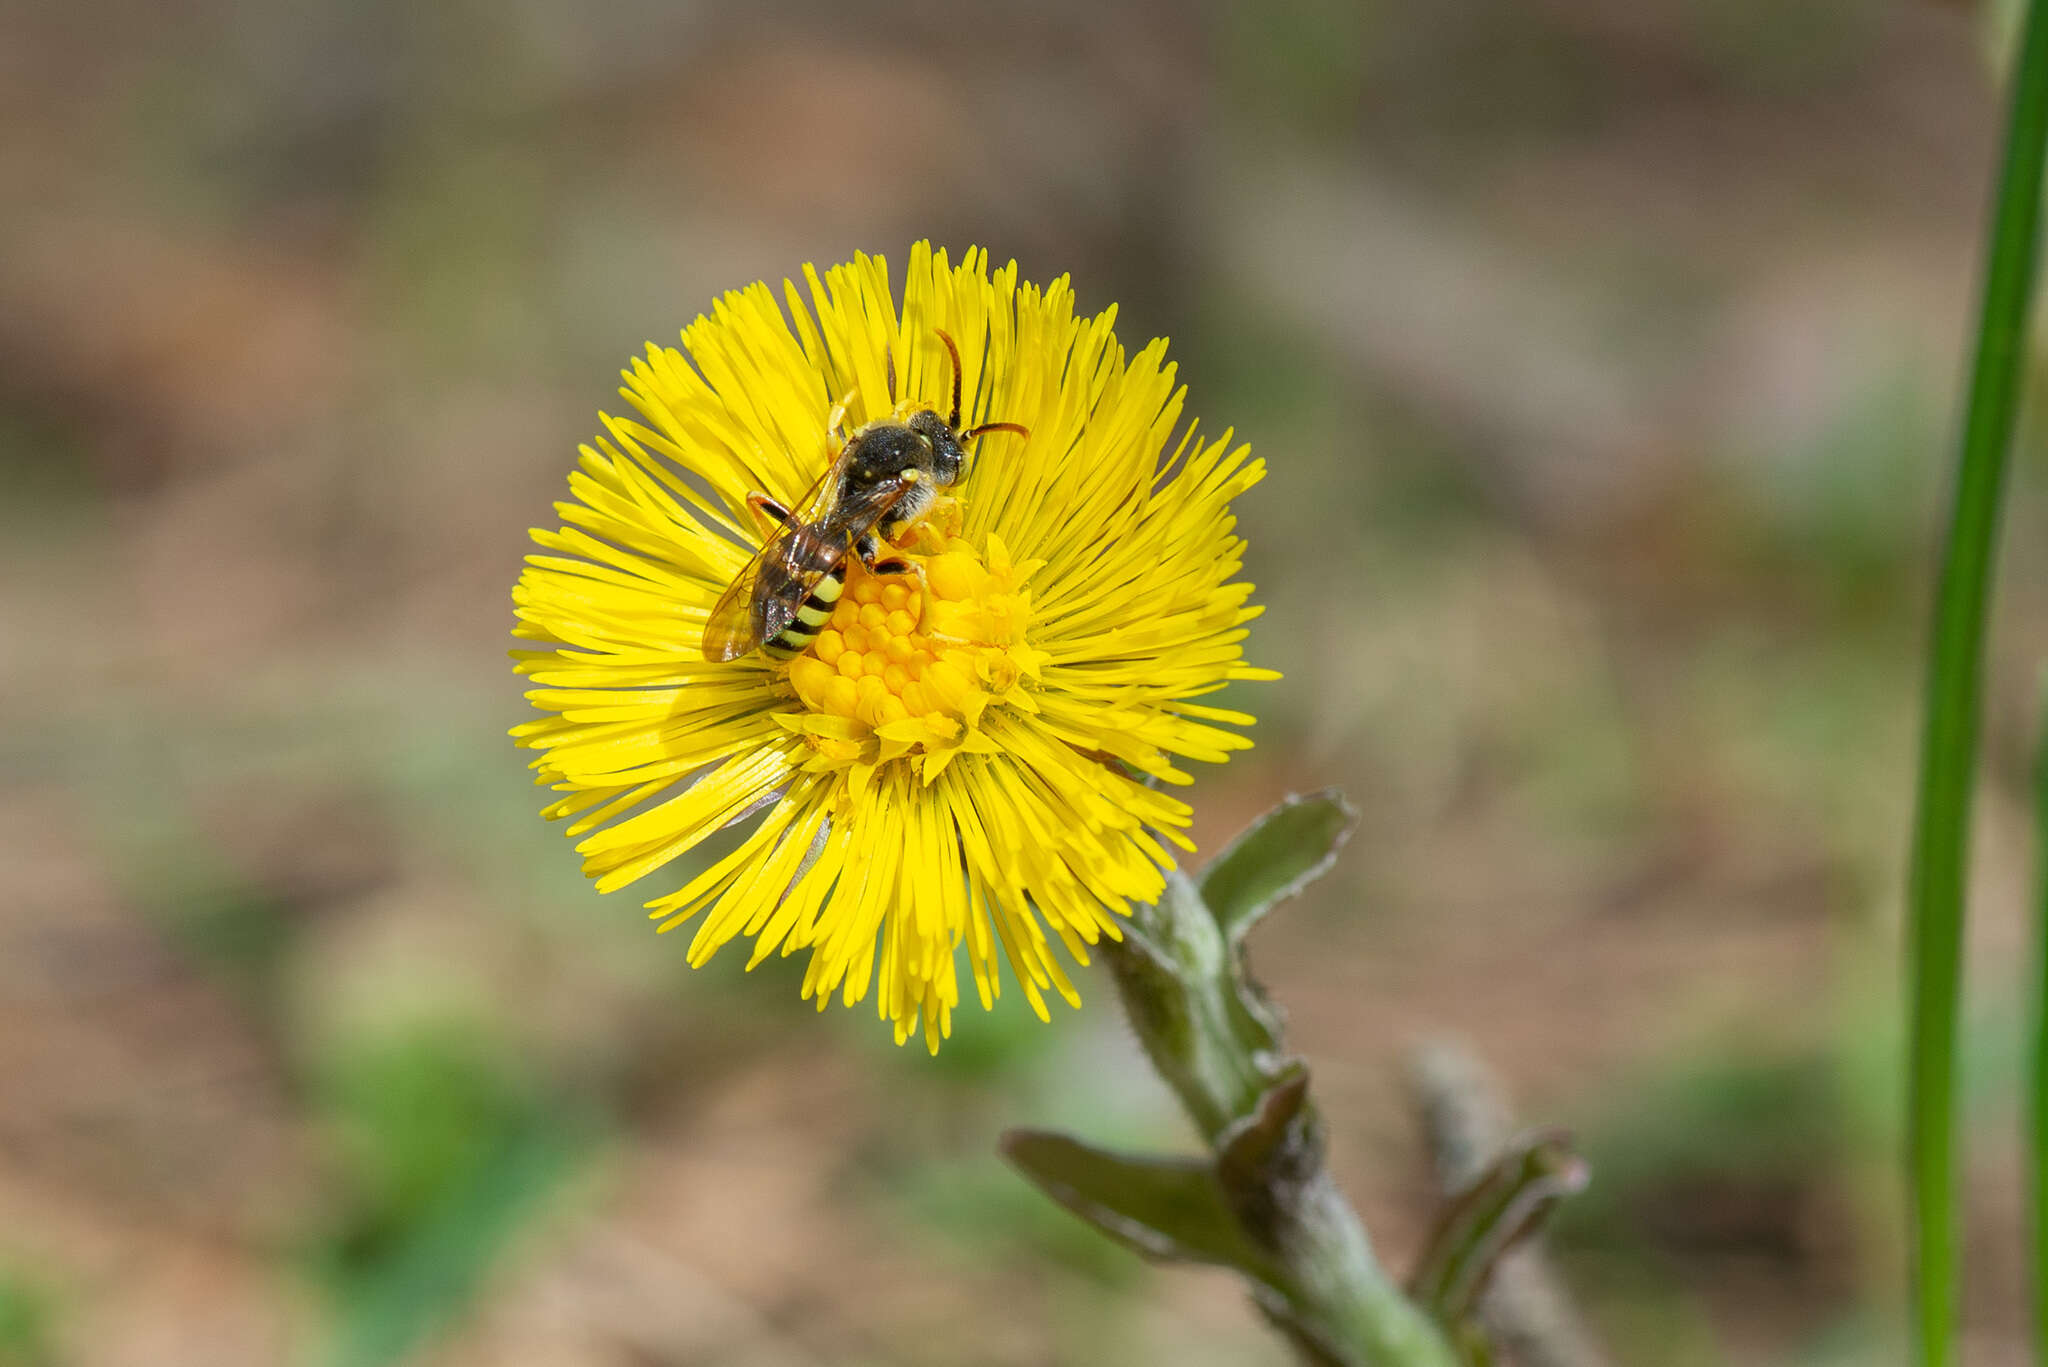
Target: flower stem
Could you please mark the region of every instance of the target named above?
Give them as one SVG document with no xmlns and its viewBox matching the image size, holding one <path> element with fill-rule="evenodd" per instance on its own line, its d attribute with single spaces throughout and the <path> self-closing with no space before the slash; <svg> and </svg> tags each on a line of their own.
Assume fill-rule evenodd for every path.
<svg viewBox="0 0 2048 1367">
<path fill-rule="evenodd" d="M 1378 1263 L 1362 1224 L 1326 1168 L 1320 1121 L 1307 1099 L 1307 1071 L 1298 1061 L 1280 1058 L 1265 1006 L 1242 976 L 1235 952 L 1192 885 L 1176 875 L 1158 905 L 1135 909 L 1123 943 L 1105 946 L 1128 1018 L 1143 1047 L 1215 1153 L 1219 1184 L 1238 1223 L 1270 1259 L 1270 1271 L 1252 1283 L 1255 1302 L 1307 1362 L 1318 1367 L 1454 1367 L 1458 1360 L 1431 1318 L 1401 1291 Z"/>
<path fill-rule="evenodd" d="M 1583 1188 L 1588 1171 L 1560 1131 L 1534 1131 L 1471 1153 L 1471 1172 L 1458 1178 L 1405 1291 L 1382 1270 L 1361 1222 L 1328 1171 L 1323 1123 L 1309 1096 L 1309 1066 L 1284 1050 L 1281 1012 L 1250 974 L 1244 938 L 1261 919 L 1329 868 L 1355 817 L 1339 793 L 1287 798 L 1248 827 L 1197 879 L 1171 872 L 1158 902 L 1129 909 L 1118 940 L 1103 945 L 1131 1030 L 1206 1142 L 1200 1157 L 1118 1154 L 1051 1130 L 1011 1129 L 1000 1144 L 1005 1157 L 1041 1191 L 1107 1237 L 1152 1260 L 1227 1266 L 1242 1275 L 1258 1308 L 1310 1367 L 1480 1367 L 1498 1360 L 1479 1309 L 1499 1270 L 1528 1263 L 1510 1261 L 1561 1199 Z M 1530 1362 L 1584 1367 L 1600 1361 L 1566 1315 L 1551 1314 L 1562 1293 L 1522 1276 L 1509 1328 Z"/>
<path fill-rule="evenodd" d="M 2048 150 L 2048 20 L 2038 0 L 2028 6 L 2013 85 L 2001 176 L 1994 204 L 1985 285 L 1952 513 L 1934 618 L 1909 890 L 1911 1001 L 1909 1116 L 1916 1361 L 1928 1367 L 1951 1363 L 1958 1281 L 1955 1156 L 1955 1059 L 1971 791 L 1976 767 L 1986 610 L 2007 453 L 2016 415 L 2027 314 L 2035 271 L 2044 150 Z"/>
</svg>

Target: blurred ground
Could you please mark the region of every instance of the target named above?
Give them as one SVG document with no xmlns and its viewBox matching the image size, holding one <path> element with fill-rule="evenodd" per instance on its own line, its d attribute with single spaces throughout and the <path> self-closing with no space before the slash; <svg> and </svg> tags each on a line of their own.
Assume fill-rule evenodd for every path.
<svg viewBox="0 0 2048 1367">
<path fill-rule="evenodd" d="M 1259 935 L 1256 959 L 1317 1069 L 1342 1171 L 1396 1268 L 1429 1215 L 1426 1169 L 1398 1076 L 1402 1050 L 1437 1031 L 1465 1036 L 1511 1080 L 1525 1115 L 1577 1126 L 1597 1173 L 1558 1235 L 1564 1267 L 1626 1362 L 1861 1364 L 1897 1359 L 1896 941 L 1922 620 L 1997 104 L 1979 33 L 1959 8 L 1859 0 L 1637 6 L 1616 1 L 1037 5 L 1025 16 L 902 0 L 878 6 L 308 3 L 15 7 L 0 28 L 0 489 L 0 1364 L 989 1364 L 1282 1361 L 1223 1278 L 1147 1270 L 1036 1200 L 990 1153 L 1004 1125 L 1067 1123 L 1103 1140 L 1186 1142 L 1090 972 L 1083 1014 L 966 1016 L 939 1061 L 896 1050 L 866 1013 L 813 1017 L 786 966 L 690 974 L 625 901 L 584 887 L 503 734 L 523 710 L 503 657 L 517 563 L 631 352 L 674 334 L 721 289 L 925 237 L 1075 277 L 1084 307 L 1119 301 L 1125 340 L 1170 334 L 1204 420 L 1237 425 L 1274 469 L 1241 510 L 1262 600 L 1259 749 L 1195 789 L 1205 846 L 1286 791 L 1341 784 L 1364 814 L 1338 874 Z M 2048 508 L 2037 441 L 2022 450 L 1999 610 L 1973 964 L 1970 1362 L 2022 1361 L 2015 1115 L 2026 745 L 2048 629 Z"/>
</svg>

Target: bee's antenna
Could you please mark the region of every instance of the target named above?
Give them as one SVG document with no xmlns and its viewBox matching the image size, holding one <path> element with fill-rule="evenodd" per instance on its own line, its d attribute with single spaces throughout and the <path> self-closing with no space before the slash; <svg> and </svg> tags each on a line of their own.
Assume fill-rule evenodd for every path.
<svg viewBox="0 0 2048 1367">
<path fill-rule="evenodd" d="M 935 329 L 938 336 L 945 345 L 951 359 L 953 372 L 951 413 L 947 423 L 948 427 L 957 430 L 960 424 L 962 400 L 962 370 L 959 352 L 955 343 L 949 334 L 942 329 Z"/>
<path fill-rule="evenodd" d="M 959 433 L 960 440 L 964 442 L 986 433 L 996 431 L 1006 431 L 1028 438 L 1030 434 L 1028 428 L 1023 425 L 1012 422 L 991 422 Z"/>
</svg>

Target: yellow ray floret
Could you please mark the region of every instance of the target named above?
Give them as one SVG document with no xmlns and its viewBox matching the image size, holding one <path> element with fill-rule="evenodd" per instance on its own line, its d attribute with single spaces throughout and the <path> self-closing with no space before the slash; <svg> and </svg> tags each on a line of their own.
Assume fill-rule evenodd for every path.
<svg viewBox="0 0 2048 1367">
<path fill-rule="evenodd" d="M 984 1008 L 998 996 L 1002 958 L 1041 1018 L 1048 990 L 1079 1004 L 1052 940 L 1078 962 L 1133 904 L 1159 897 L 1191 813 L 1154 783 L 1188 783 L 1181 761 L 1219 762 L 1251 743 L 1233 729 L 1252 717 L 1193 701 L 1233 680 L 1275 677 L 1241 657 L 1252 607 L 1230 503 L 1264 473 L 1245 447 L 1180 426 L 1183 396 L 1160 340 L 1128 356 L 1112 333 L 1114 310 L 1081 319 L 1065 277 L 1040 290 L 971 248 L 957 266 L 922 242 L 913 247 L 899 310 L 882 259 L 865 256 L 774 292 L 763 283 L 726 296 L 682 332 L 683 349 L 650 347 L 622 376 L 633 417 L 603 417 L 604 434 L 587 447 L 515 590 L 519 668 L 540 717 L 514 729 L 601 892 L 654 874 L 724 827 L 754 822 L 734 848 L 646 907 L 664 930 L 696 921 L 688 958 L 700 965 L 735 936 L 754 939 L 749 969 L 773 952 L 810 951 L 804 995 L 854 1004 L 872 989 L 900 1044 L 919 1031 L 935 1051 L 961 998 L 959 951 Z M 973 439 L 964 475 L 918 522 L 891 530 L 890 563 L 872 570 L 850 557 L 839 597 L 808 612 L 817 634 L 790 660 L 758 649 L 728 662 L 706 662 L 701 641 L 711 609 L 760 543 L 750 494 L 794 507 L 838 454 L 834 405 L 846 403 L 844 430 L 926 409 L 948 415 L 954 375 L 942 332 L 958 343 L 963 427 L 1017 424 Z"/>
</svg>

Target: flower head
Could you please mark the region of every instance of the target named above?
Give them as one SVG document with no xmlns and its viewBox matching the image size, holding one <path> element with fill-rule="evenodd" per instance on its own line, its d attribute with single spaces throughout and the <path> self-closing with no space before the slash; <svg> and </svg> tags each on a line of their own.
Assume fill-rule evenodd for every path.
<svg viewBox="0 0 2048 1367">
<path fill-rule="evenodd" d="M 1047 988 L 1079 1005 L 1047 931 L 1078 961 L 1135 901 L 1157 900 L 1191 809 L 1149 781 L 1188 783 L 1176 760 L 1220 761 L 1251 742 L 1229 729 L 1253 718 L 1194 701 L 1236 679 L 1275 677 L 1242 661 L 1249 596 L 1229 502 L 1263 475 L 1245 447 L 1176 432 L 1184 398 L 1159 340 L 1128 358 L 1111 331 L 1115 311 L 1079 318 L 1065 277 L 1041 291 L 972 249 L 956 267 L 922 242 L 913 248 L 899 311 L 882 259 L 863 256 L 776 293 L 763 283 L 726 296 L 681 333 L 685 351 L 651 346 L 623 375 L 634 418 L 603 417 L 606 434 L 582 449 L 558 530 L 542 530 L 513 596 L 528 649 L 514 652 L 542 717 L 515 728 L 591 876 L 607 892 L 654 873 L 726 826 L 756 820 L 734 849 L 647 906 L 663 931 L 696 920 L 689 961 L 700 965 L 736 935 L 754 939 L 750 968 L 774 951 L 810 950 L 804 995 L 858 1002 L 873 985 L 900 1044 L 920 1028 L 935 1051 L 960 997 L 960 947 L 984 1008 L 998 995 L 998 945 L 1042 1019 Z M 794 508 L 866 424 L 950 409 L 956 341 L 964 426 L 1015 424 L 972 438 L 963 474 L 914 521 L 888 525 L 878 556 L 846 555 L 835 601 L 810 605 L 815 634 L 797 654 L 756 648 L 728 661 L 707 660 L 702 638 L 713 607 L 772 529 L 749 495 Z"/>
</svg>

